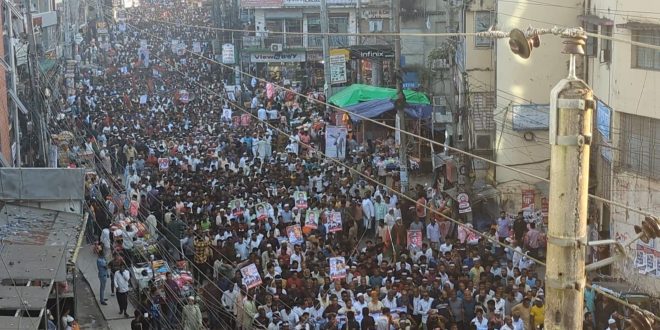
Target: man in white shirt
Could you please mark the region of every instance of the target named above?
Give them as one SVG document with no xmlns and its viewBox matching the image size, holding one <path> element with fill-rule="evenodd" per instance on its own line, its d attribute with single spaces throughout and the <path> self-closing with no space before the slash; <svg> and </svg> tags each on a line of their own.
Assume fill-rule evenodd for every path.
<svg viewBox="0 0 660 330">
<path fill-rule="evenodd" d="M 518 313 L 513 313 L 512 324 L 513 326 L 513 330 L 526 330 L 525 327 L 524 321 L 523 320 Z"/>
<path fill-rule="evenodd" d="M 391 310 L 398 308 L 396 293 L 394 290 L 389 290 L 386 297 L 381 301 L 384 307 L 386 307 L 390 309 Z"/>
<path fill-rule="evenodd" d="M 483 310 L 479 309 L 478 308 L 476 312 L 476 316 L 471 322 L 471 323 L 476 329 L 477 330 L 488 330 L 488 322 L 487 318 L 483 317 Z"/>
<path fill-rule="evenodd" d="M 431 309 L 432 304 L 434 300 L 434 299 L 429 297 L 429 292 L 427 291 L 422 292 L 422 297 L 418 302 L 417 306 L 415 307 L 415 311 L 417 315 L 421 315 L 422 317 L 422 323 L 424 328 L 426 329 L 426 325 L 428 320 L 428 313 Z"/>
<path fill-rule="evenodd" d="M 365 194 L 363 201 L 362 199 L 363 219 L 363 230 L 366 231 L 372 229 L 375 218 L 375 209 L 374 205 L 369 196 Z"/>
<path fill-rule="evenodd" d="M 120 270 L 114 273 L 114 282 L 116 290 L 116 294 L 118 303 L 120 310 L 119 314 L 123 314 L 127 318 L 130 316 L 127 314 L 128 294 L 129 288 L 130 274 L 129 270 L 125 266 Z"/>
<path fill-rule="evenodd" d="M 391 318 L 390 309 L 386 307 L 381 308 L 382 313 L 380 316 L 375 319 L 376 327 L 377 330 L 393 330 L 395 325 Z"/>
<path fill-rule="evenodd" d="M 267 121 L 268 119 L 268 114 L 266 110 L 263 106 L 261 104 L 257 112 L 258 118 L 261 121 Z"/>
<path fill-rule="evenodd" d="M 501 330 L 513 330 L 515 329 L 513 323 L 511 316 L 506 316 L 504 319 L 505 324 L 499 329 Z"/>
</svg>

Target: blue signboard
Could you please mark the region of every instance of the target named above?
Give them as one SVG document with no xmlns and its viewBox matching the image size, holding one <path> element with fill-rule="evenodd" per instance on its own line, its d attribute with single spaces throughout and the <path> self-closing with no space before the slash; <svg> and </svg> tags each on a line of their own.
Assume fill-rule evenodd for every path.
<svg viewBox="0 0 660 330">
<path fill-rule="evenodd" d="M 523 104 L 521 105 L 512 105 L 512 127 L 514 131 L 549 130 L 549 104 L 542 105 L 536 104 Z"/>
<path fill-rule="evenodd" d="M 597 128 L 607 142 L 611 141 L 611 122 L 612 110 L 606 104 L 599 100 L 598 99 L 597 106 Z"/>
</svg>

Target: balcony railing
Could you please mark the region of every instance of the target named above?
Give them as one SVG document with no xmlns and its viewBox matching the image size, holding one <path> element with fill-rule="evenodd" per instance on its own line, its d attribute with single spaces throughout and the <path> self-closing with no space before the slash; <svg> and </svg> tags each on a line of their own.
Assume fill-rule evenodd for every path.
<svg viewBox="0 0 660 330">
<path fill-rule="evenodd" d="M 319 35 L 309 35 L 305 36 L 301 34 L 271 34 L 267 37 L 259 36 L 243 36 L 243 47 L 250 48 L 269 48 L 271 44 L 282 44 L 284 48 L 300 48 L 304 47 L 313 48 L 322 48 L 323 36 Z M 347 36 L 329 36 L 329 43 L 330 47 L 337 48 L 347 47 L 351 45 L 351 39 Z M 304 42 L 306 38 L 306 44 Z"/>
</svg>

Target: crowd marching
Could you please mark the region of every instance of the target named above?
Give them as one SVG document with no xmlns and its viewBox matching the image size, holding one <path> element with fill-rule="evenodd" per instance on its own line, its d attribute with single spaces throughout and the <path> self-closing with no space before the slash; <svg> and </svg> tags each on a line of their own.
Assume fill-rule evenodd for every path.
<svg viewBox="0 0 660 330">
<path fill-rule="evenodd" d="M 241 90 L 225 91 L 223 81 L 235 72 L 211 61 L 213 31 L 185 26 L 210 24 L 210 11 L 194 3 L 146 3 L 129 11 L 128 21 L 110 27 L 110 48 L 92 44 L 82 54 L 81 67 L 77 95 L 68 99 L 69 117 L 60 116 L 54 125 L 71 130 L 83 138 L 69 142 L 59 165 L 83 166 L 80 153 L 93 153 L 95 172 L 87 177 L 87 198 L 91 213 L 89 232 L 96 242 L 97 262 L 101 281 L 100 304 L 107 304 L 107 281 L 123 316 L 134 315 L 133 329 L 472 329 L 531 330 L 544 326 L 544 283 L 533 258 L 543 257 L 544 234 L 520 215 L 492 219 L 492 230 L 483 234 L 445 218 L 454 218 L 458 208 L 437 181 L 414 190 L 414 203 L 399 192 L 397 149 L 392 136 L 375 141 L 360 141 L 349 131 L 339 153 L 347 155 L 340 162 L 326 157 L 325 126 L 336 121 L 334 113 L 326 109 L 320 93 L 299 94 L 279 87 L 282 82 L 267 82 L 244 75 Z M 617 307 L 606 301 L 597 310 L 595 294 L 588 290 L 584 328 L 610 329 Z M 153 19 L 186 23 L 178 25 L 158 23 Z M 137 310 L 128 310 L 129 299 Z"/>
</svg>

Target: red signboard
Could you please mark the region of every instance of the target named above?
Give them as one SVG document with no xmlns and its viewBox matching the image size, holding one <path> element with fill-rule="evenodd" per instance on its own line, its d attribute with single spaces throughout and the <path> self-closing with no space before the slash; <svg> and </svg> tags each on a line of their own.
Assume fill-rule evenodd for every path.
<svg viewBox="0 0 660 330">
<path fill-rule="evenodd" d="M 535 191 L 533 190 L 523 190 L 522 193 L 522 208 L 524 209 L 528 208 L 530 209 L 534 209 L 535 205 Z"/>
<path fill-rule="evenodd" d="M 543 197 L 541 200 L 542 205 L 541 206 L 542 215 L 545 223 L 547 223 L 548 219 L 549 206 L 549 202 L 548 198 Z"/>
</svg>

